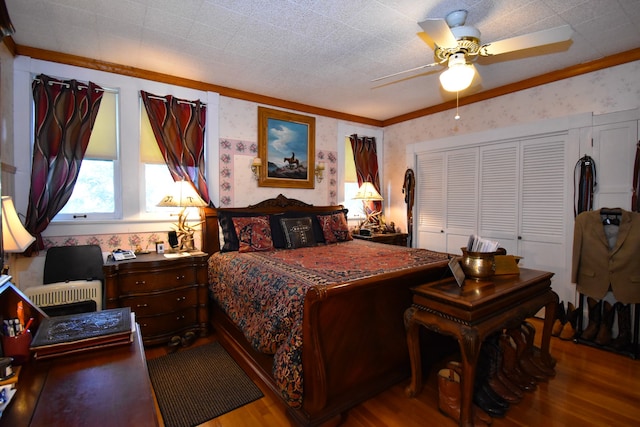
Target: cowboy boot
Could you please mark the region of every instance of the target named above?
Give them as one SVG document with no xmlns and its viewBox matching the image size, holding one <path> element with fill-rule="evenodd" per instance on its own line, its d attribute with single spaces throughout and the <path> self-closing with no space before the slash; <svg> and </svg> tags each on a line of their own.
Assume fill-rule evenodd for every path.
<svg viewBox="0 0 640 427">
<path fill-rule="evenodd" d="M 589 322 L 586 328 L 585 328 L 580 336 L 583 340 L 591 341 L 595 338 L 598 332 L 600 325 L 601 320 L 602 300 L 598 301 L 590 297 L 587 297 L 588 314 Z"/>
<path fill-rule="evenodd" d="M 441 369 L 438 373 L 438 383 L 439 395 L 438 404 L 440 411 L 454 420 L 459 423 L 460 419 L 460 413 L 461 409 L 460 405 L 461 399 L 461 390 L 460 377 L 458 373 L 451 369 Z M 489 425 L 475 416 L 473 421 L 474 427 L 484 427 Z"/>
<path fill-rule="evenodd" d="M 573 340 L 576 334 L 576 329 L 577 319 L 579 314 L 578 311 L 571 302 L 568 302 L 566 314 L 567 320 L 559 336 L 560 339 L 565 340 Z"/>
<path fill-rule="evenodd" d="M 540 349 L 534 345 L 535 331 L 536 333 L 535 327 L 531 323 L 524 321 L 521 326 L 524 335 L 527 341 L 527 346 L 530 350 L 530 356 L 529 357 L 531 361 L 539 371 L 543 373 L 549 377 L 555 377 L 555 371 L 552 366 L 547 365 L 542 358 Z M 552 364 L 555 364 L 555 360 L 552 359 Z"/>
<path fill-rule="evenodd" d="M 509 403 L 518 403 L 522 397 L 522 392 L 517 394 L 513 392 L 504 384 L 500 381 L 497 375 L 498 368 L 497 363 L 497 358 L 493 357 L 491 347 L 490 345 L 483 345 L 481 350 L 480 359 L 486 361 L 481 368 L 487 373 L 484 380 L 493 391 L 503 399 Z M 481 367 L 480 363 L 478 366 Z"/>
<path fill-rule="evenodd" d="M 486 412 L 481 408 L 474 403 L 472 405 L 474 416 L 474 418 L 478 418 L 482 421 L 488 424 L 492 424 L 492 417 Z M 447 367 L 455 372 L 462 378 L 462 364 L 457 361 L 450 361 L 447 363 Z"/>
<path fill-rule="evenodd" d="M 507 377 L 525 391 L 534 391 L 536 388 L 536 383 L 529 377 L 523 375 L 518 366 L 517 353 L 516 345 L 508 334 L 503 333 L 500 337 L 499 341 L 503 356 L 503 371 L 506 377 Z"/>
<path fill-rule="evenodd" d="M 524 396 L 523 389 L 512 380 L 505 375 L 503 368 L 503 354 L 497 342 L 485 342 L 492 361 L 493 369 L 491 377 L 495 377 L 497 381 L 505 386 L 509 391 L 520 399 Z"/>
<path fill-rule="evenodd" d="M 556 317 L 553 324 L 552 332 L 552 336 L 557 337 L 559 336 L 561 332 L 566 321 L 566 315 L 563 302 L 560 302 L 557 307 Z"/>
<path fill-rule="evenodd" d="M 611 344 L 616 350 L 621 350 L 626 348 L 631 343 L 631 308 L 630 304 L 622 304 L 621 302 L 617 302 L 614 306 L 618 314 L 618 334 Z"/>
<path fill-rule="evenodd" d="M 610 343 L 612 338 L 612 328 L 614 320 L 615 313 L 614 308 L 609 302 L 605 301 L 603 305 L 602 320 L 597 334 L 594 341 L 596 344 L 604 346 Z"/>
<path fill-rule="evenodd" d="M 533 343 L 528 341 L 522 326 L 521 324 L 520 327 L 511 329 L 509 333 L 515 341 L 517 346 L 518 362 L 520 369 L 525 373 L 537 381 L 548 381 L 548 376 L 534 365 L 531 359 L 533 352 L 532 345 Z"/>
</svg>

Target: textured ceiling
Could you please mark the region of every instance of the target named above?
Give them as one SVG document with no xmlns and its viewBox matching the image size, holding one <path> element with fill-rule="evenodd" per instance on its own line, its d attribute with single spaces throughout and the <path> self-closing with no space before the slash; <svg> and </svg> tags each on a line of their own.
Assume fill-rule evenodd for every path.
<svg viewBox="0 0 640 427">
<path fill-rule="evenodd" d="M 467 23 L 480 29 L 484 43 L 567 24 L 575 30 L 571 41 L 478 60 L 476 67 L 481 77 L 460 96 L 480 92 L 560 69 L 640 47 L 640 0 L 229 0 L 5 0 L 16 32 L 12 37 L 17 45 L 61 52 L 172 75 L 373 119 L 384 120 L 451 100 L 456 95 L 440 90 L 438 75 L 444 69 L 437 66 L 372 84 L 371 79 L 433 62 L 433 49 L 416 35 L 421 30 L 417 23 L 427 18 L 442 18 L 453 9 L 468 9 Z"/>
</svg>

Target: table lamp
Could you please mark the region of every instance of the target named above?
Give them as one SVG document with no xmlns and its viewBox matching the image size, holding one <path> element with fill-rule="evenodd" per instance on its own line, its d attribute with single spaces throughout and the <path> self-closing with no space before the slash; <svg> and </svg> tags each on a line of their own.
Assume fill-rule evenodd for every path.
<svg viewBox="0 0 640 427">
<path fill-rule="evenodd" d="M 159 207 L 180 207 L 182 208 L 178 216 L 178 221 L 175 225 L 179 240 L 178 251 L 195 251 L 194 236 L 195 228 L 187 224 L 187 216 L 185 212 L 188 207 L 206 207 L 207 203 L 198 195 L 193 186 L 188 182 L 183 180 L 181 181 L 175 181 L 169 192 L 157 205 Z M 202 221 L 197 224 L 196 225 L 202 224 Z"/>
<path fill-rule="evenodd" d="M 2 196 L 2 237 L 3 249 L 5 253 L 23 253 L 36 239 L 25 229 L 20 220 L 15 209 L 12 199 L 8 196 Z M 7 274 L 9 270 L 8 264 L 3 267 L 3 274 Z"/>
<path fill-rule="evenodd" d="M 373 210 L 374 211 L 369 212 L 370 210 L 367 205 L 370 201 L 382 201 L 383 197 L 379 193 L 371 182 L 363 182 L 353 199 L 359 200 L 363 200 L 363 208 L 366 219 L 361 226 L 361 228 L 371 230 L 379 225 L 376 219 L 382 212 Z"/>
</svg>

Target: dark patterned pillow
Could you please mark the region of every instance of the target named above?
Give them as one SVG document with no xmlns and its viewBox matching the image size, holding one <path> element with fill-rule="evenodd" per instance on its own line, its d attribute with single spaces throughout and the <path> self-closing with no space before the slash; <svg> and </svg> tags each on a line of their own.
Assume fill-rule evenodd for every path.
<svg viewBox="0 0 640 427">
<path fill-rule="evenodd" d="M 232 219 L 239 244 L 238 252 L 268 251 L 274 249 L 271 234 L 271 230 L 268 216 L 256 216 L 252 217 L 237 217 Z"/>
<path fill-rule="evenodd" d="M 318 215 L 317 217 L 323 231 L 324 239 L 327 244 L 345 241 L 352 240 L 351 232 L 350 234 L 345 214 L 341 212 L 328 215 Z"/>
<path fill-rule="evenodd" d="M 290 249 L 304 247 L 313 246 L 317 245 L 313 233 L 313 227 L 311 217 L 302 217 L 300 218 L 280 218 L 280 221 L 286 244 L 285 247 Z"/>
<path fill-rule="evenodd" d="M 248 212 L 235 212 L 220 210 L 218 210 L 218 220 L 223 236 L 223 240 L 220 241 L 221 245 L 221 252 L 239 251 L 239 241 L 235 230 L 235 226 L 233 222 L 233 218 L 248 217 L 255 217 L 260 215 Z"/>
</svg>

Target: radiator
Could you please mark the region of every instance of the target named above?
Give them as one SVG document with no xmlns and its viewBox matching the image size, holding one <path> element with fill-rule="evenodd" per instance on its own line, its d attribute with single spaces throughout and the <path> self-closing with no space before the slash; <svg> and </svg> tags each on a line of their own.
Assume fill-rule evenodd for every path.
<svg viewBox="0 0 640 427">
<path fill-rule="evenodd" d="M 32 287 L 27 288 L 24 292 L 37 307 L 45 307 L 91 300 L 95 301 L 98 312 L 102 307 L 102 283 L 100 280 L 86 281 L 77 281 L 61 282 Z"/>
</svg>

